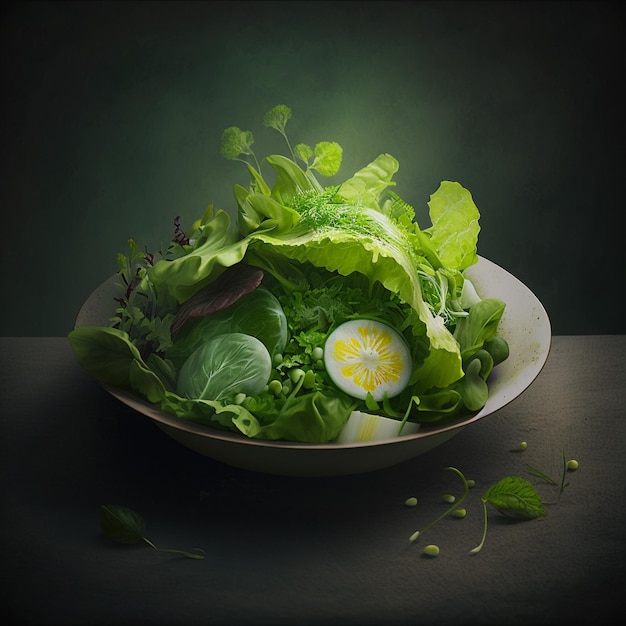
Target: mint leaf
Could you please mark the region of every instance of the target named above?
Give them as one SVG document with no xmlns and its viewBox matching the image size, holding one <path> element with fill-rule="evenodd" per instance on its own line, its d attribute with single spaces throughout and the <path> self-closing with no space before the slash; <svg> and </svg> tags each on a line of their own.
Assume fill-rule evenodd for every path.
<svg viewBox="0 0 626 626">
<path fill-rule="evenodd" d="M 120 505 L 101 505 L 101 529 L 104 535 L 110 539 L 119 543 L 130 545 L 143 542 L 158 551 L 177 554 L 185 557 L 199 560 L 204 559 L 204 550 L 197 548 L 193 548 L 194 552 L 175 549 L 158 548 L 157 546 L 144 536 L 145 524 L 143 517 L 137 512 L 127 507 Z"/>
<path fill-rule="evenodd" d="M 530 482 L 520 477 L 510 476 L 502 479 L 490 487 L 481 498 L 496 508 L 502 514 L 515 519 L 524 520 L 533 519 L 547 515 L 540 497 Z"/>
<path fill-rule="evenodd" d="M 133 510 L 120 505 L 101 505 L 101 528 L 104 535 L 110 539 L 119 543 L 130 545 L 143 541 L 144 537 L 145 523 L 140 514 Z"/>
</svg>

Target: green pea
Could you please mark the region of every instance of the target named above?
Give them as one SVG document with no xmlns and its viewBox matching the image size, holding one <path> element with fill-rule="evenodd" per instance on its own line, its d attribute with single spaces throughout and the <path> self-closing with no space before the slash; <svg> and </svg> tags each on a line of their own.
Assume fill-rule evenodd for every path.
<svg viewBox="0 0 626 626">
<path fill-rule="evenodd" d="M 275 353 L 272 359 L 272 361 L 274 366 L 276 366 L 280 365 L 283 361 L 284 356 L 280 353 Z"/>
<path fill-rule="evenodd" d="M 405 506 L 412 507 L 417 505 L 418 501 L 419 500 L 415 497 L 410 497 L 405 500 Z"/>
<path fill-rule="evenodd" d="M 423 549 L 423 553 L 428 556 L 433 557 L 434 557 L 438 556 L 440 551 L 438 546 L 433 544 L 428 544 L 430 545 L 426 545 Z"/>
<path fill-rule="evenodd" d="M 319 347 L 315 347 L 312 351 L 311 356 L 314 361 L 318 361 L 323 359 L 323 355 L 324 353 L 323 348 Z"/>
<path fill-rule="evenodd" d="M 280 380 L 272 380 L 268 385 L 268 391 L 276 397 L 277 397 L 281 394 L 283 386 Z"/>
<path fill-rule="evenodd" d="M 237 393 L 234 399 L 234 404 L 239 405 L 241 405 L 247 397 L 245 393 Z"/>
<path fill-rule="evenodd" d="M 520 442 L 517 448 L 519 451 L 523 451 L 527 449 L 528 445 L 526 441 L 521 441 L 523 442 Z"/>
<path fill-rule="evenodd" d="M 475 480 L 473 479 L 469 479 L 467 480 L 468 488 L 472 488 L 475 487 Z"/>
<path fill-rule="evenodd" d="M 566 465 L 568 470 L 573 471 L 577 470 L 579 466 L 578 460 L 572 459 L 568 461 Z"/>
<path fill-rule="evenodd" d="M 464 508 L 458 508 L 454 511 L 453 511 L 452 515 L 457 518 L 464 518 L 466 515 L 466 509 Z"/>
<path fill-rule="evenodd" d="M 449 494 L 445 494 L 442 496 L 442 500 L 447 503 L 451 503 L 455 502 L 456 498 L 454 495 Z"/>
</svg>

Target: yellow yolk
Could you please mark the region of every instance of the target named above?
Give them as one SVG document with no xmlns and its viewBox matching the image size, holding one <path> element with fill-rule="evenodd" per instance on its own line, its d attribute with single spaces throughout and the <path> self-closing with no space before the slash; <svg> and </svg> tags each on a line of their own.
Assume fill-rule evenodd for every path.
<svg viewBox="0 0 626 626">
<path fill-rule="evenodd" d="M 408 347 L 401 336 L 392 328 L 380 322 L 369 320 L 351 320 L 339 326 L 327 339 L 324 351 L 324 361 L 327 372 L 335 384 L 345 392 L 354 397 L 364 399 L 369 391 L 376 400 L 381 400 L 386 393 L 390 398 L 400 393 L 407 385 L 411 374 L 412 362 Z"/>
</svg>

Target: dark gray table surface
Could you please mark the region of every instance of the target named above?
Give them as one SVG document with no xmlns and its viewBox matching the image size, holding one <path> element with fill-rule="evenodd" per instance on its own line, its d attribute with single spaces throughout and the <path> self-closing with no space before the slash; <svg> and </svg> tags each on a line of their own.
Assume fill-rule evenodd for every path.
<svg viewBox="0 0 626 626">
<path fill-rule="evenodd" d="M 447 443 L 415 459 L 382 471 L 338 478 L 299 478 L 265 475 L 232 468 L 188 450 L 165 435 L 148 418 L 133 412 L 106 393 L 77 365 L 66 338 L 0 338 L 3 361 L 0 377 L 2 504 L 2 612 L 17 623 L 36 624 L 527 624 L 601 623 L 603 614 L 621 608 L 626 570 L 625 517 L 626 453 L 626 336 L 554 336 L 549 360 L 532 386 L 510 405 L 465 429 Z M 545 518 L 513 523 L 491 509 L 486 543 L 480 554 L 469 555 L 482 533 L 481 495 L 488 486 L 506 475 L 526 476 L 549 503 Z M 145 517 L 147 537 L 159 547 L 206 550 L 205 560 L 193 560 L 144 547 L 115 544 L 100 533 L 100 505 L 112 503 L 129 506 Z M 477 482 L 466 501 L 465 519 L 445 518 L 411 545 L 407 538 L 443 511 L 442 493 L 461 494 L 460 481 L 447 467 L 454 466 Z M 580 463 L 563 493 L 528 474 L 524 466 L 530 464 L 559 479 L 564 454 Z M 431 560 L 420 555 L 426 542 L 440 545 L 440 556 Z M 403 505 L 409 495 L 420 499 L 413 509 Z M 521 440 L 529 444 L 523 453 L 514 450 Z"/>
</svg>

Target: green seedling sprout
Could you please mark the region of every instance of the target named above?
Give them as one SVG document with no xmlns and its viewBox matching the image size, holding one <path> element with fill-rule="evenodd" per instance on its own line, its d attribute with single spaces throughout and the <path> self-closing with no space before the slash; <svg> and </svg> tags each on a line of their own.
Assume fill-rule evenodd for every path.
<svg viewBox="0 0 626 626">
<path fill-rule="evenodd" d="M 294 161 L 296 157 L 292 148 L 286 132 L 286 126 L 292 114 L 291 108 L 283 104 L 278 104 L 264 114 L 263 123 L 265 127 L 272 128 L 278 131 L 282 135 L 285 140 L 290 153 Z"/>
<path fill-rule="evenodd" d="M 409 538 L 409 542 L 413 542 L 427 530 L 458 508 L 468 495 L 469 487 L 467 480 L 461 471 L 454 467 L 447 467 L 443 469 L 455 472 L 460 477 L 463 482 L 464 490 L 463 495 L 456 501 L 442 514 L 422 529 L 413 533 Z"/>
<path fill-rule="evenodd" d="M 254 161 L 257 171 L 260 171 L 260 166 L 256 156 L 251 147 L 254 142 L 254 137 L 252 131 L 245 131 L 236 126 L 231 126 L 224 130 L 221 137 L 220 150 L 220 154 L 225 158 L 229 160 L 237 160 L 249 166 L 249 162 L 245 159 L 240 155 L 251 157 Z"/>
<path fill-rule="evenodd" d="M 567 460 L 564 449 L 562 452 L 562 471 L 560 483 L 557 482 L 542 471 L 527 464 L 524 466 L 527 472 L 534 476 L 539 478 L 548 484 L 555 486 L 559 486 L 559 497 L 569 484 L 566 480 L 568 470 L 577 469 L 579 463 L 575 460 Z"/>
</svg>

